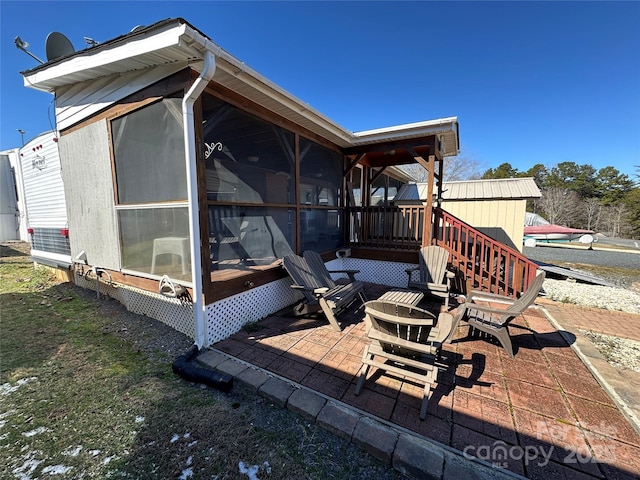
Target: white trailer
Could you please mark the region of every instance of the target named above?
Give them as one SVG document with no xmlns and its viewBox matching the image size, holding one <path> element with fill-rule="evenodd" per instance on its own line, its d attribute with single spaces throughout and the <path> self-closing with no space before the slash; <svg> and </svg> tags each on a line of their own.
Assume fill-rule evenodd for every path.
<svg viewBox="0 0 640 480">
<path fill-rule="evenodd" d="M 19 151 L 17 148 L 0 152 L 0 241 L 15 241 L 19 240 L 28 241 L 27 234 L 26 225 L 24 225 L 24 236 L 21 235 L 21 209 L 19 206 L 19 201 L 21 197 L 18 190 L 19 180 L 17 177 L 16 165 L 19 167 Z"/>
<path fill-rule="evenodd" d="M 61 172 L 61 167 L 56 133 L 52 130 L 39 135 L 24 145 L 19 151 L 26 205 L 27 217 L 27 228 L 31 243 L 31 257 L 35 262 L 58 268 L 69 269 L 71 265 L 68 222 L 64 188 Z"/>
</svg>

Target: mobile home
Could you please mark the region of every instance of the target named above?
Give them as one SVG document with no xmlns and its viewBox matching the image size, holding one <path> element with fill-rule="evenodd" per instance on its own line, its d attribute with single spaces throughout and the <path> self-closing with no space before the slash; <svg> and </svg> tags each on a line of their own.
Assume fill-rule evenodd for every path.
<svg viewBox="0 0 640 480">
<path fill-rule="evenodd" d="M 56 268 L 62 273 L 69 271 L 72 264 L 70 253 L 69 230 L 66 203 L 57 136 L 54 131 L 47 131 L 40 134 L 26 143 L 19 151 L 19 158 L 24 196 L 26 226 L 29 240 L 31 244 L 31 257 L 35 262 Z"/>
<path fill-rule="evenodd" d="M 18 183 L 14 166 L 17 161 L 18 155 L 18 148 L 0 152 L 0 241 L 11 241 L 20 240 L 20 209 L 18 205 L 19 198 L 18 191 Z M 25 235 L 24 240 L 26 240 L 26 228 Z"/>
<path fill-rule="evenodd" d="M 312 249 L 321 252 L 328 263 L 361 270 L 361 279 L 399 286 L 406 282 L 405 267 L 417 263 L 419 245 L 440 241 L 431 235 L 432 228 L 422 229 L 421 237 L 395 239 L 379 228 L 393 193 L 411 179 L 398 166 L 417 162 L 429 170 L 431 185 L 439 192 L 443 157 L 459 153 L 458 120 L 456 116 L 355 133 L 340 126 L 236 59 L 182 18 L 164 20 L 83 50 L 69 53 L 22 73 L 26 86 L 54 93 L 61 163 L 67 203 L 69 244 L 76 282 L 117 298 L 133 311 L 152 316 L 193 337 L 198 346 L 206 346 L 239 330 L 245 322 L 257 320 L 296 302 L 300 298 L 280 264 L 285 254 Z M 435 209 L 430 202 L 396 217 L 430 226 Z"/>
</svg>

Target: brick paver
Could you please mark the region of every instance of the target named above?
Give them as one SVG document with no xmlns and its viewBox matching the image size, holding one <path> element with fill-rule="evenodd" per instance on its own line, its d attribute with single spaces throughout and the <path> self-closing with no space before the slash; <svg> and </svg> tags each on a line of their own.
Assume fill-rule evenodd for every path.
<svg viewBox="0 0 640 480">
<path fill-rule="evenodd" d="M 321 424 L 345 438 L 353 434 L 358 418 L 330 403 L 332 399 L 421 436 L 463 451 L 472 452 L 476 457 L 530 478 L 640 478 L 640 436 L 590 370 L 567 342 L 575 343 L 570 330 L 583 329 L 640 340 L 640 315 L 581 308 L 542 300 L 543 309 L 530 309 L 517 318 L 510 330 L 516 357 L 511 359 L 499 344 L 489 339 L 467 335 L 468 326 L 460 326 L 452 344 L 444 346 L 439 381 L 431 393 L 426 420 L 418 419 L 423 387 L 398 376 L 385 375 L 372 368 L 360 395 L 354 393 L 360 367 L 362 351 L 368 341 L 364 334 L 362 309 L 355 306 L 339 317 L 344 331 L 334 333 L 325 321 L 311 322 L 275 315 L 260 322 L 262 329 L 252 333 L 242 331 L 214 347 L 308 388 L 329 399 L 318 415 Z M 371 438 L 370 451 L 408 474 L 419 468 L 410 457 L 412 450 L 431 449 L 400 435 L 393 455 L 383 440 Z M 367 432 L 385 431 L 385 436 L 396 439 L 394 435 L 376 425 L 363 424 L 356 434 L 358 444 L 366 444 Z M 386 290 L 371 284 L 366 293 L 368 298 L 377 298 Z M 467 468 L 452 459 L 447 463 L 452 472 Z M 561 334 L 546 316 L 546 311 L 566 330 Z M 442 451 L 432 451 L 433 459 L 441 462 Z M 506 450 L 507 458 L 499 456 Z"/>
</svg>

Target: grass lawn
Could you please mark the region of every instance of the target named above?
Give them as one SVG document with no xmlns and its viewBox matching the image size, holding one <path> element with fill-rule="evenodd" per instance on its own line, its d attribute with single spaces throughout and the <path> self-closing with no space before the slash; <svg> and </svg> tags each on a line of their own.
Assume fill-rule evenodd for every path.
<svg viewBox="0 0 640 480">
<path fill-rule="evenodd" d="M 290 412 L 271 405 L 261 397 L 234 388 L 229 394 L 185 381 L 174 374 L 170 368 L 176 352 L 168 352 L 157 339 L 180 334 L 157 322 L 127 312 L 113 300 L 95 298 L 95 294 L 69 284 L 57 284 L 46 270 L 36 269 L 26 255 L 29 247 L 15 242 L 1 245 L 0 287 L 0 479 L 64 478 L 199 479 L 258 478 L 262 479 L 399 478 L 399 474 L 346 441 L 339 439 Z M 157 338 L 153 347 L 144 343 L 151 337 Z M 191 345 L 185 336 L 184 346 Z"/>
</svg>

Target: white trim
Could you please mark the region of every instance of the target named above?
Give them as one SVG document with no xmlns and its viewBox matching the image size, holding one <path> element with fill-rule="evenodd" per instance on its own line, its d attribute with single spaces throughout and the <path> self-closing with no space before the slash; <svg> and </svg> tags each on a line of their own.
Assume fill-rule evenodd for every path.
<svg viewBox="0 0 640 480">
<path fill-rule="evenodd" d="M 60 254 L 37 250 L 31 249 L 30 252 L 30 256 L 39 258 L 43 259 L 47 259 L 72 264 L 71 256 L 69 255 Z"/>
</svg>

